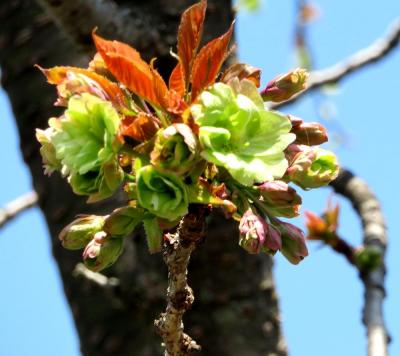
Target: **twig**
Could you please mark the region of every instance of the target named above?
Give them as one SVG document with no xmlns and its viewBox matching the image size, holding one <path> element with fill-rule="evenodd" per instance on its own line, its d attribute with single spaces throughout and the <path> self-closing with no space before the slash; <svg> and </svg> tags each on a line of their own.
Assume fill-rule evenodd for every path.
<svg viewBox="0 0 400 356">
<path fill-rule="evenodd" d="M 73 271 L 73 276 L 76 277 L 82 277 L 88 280 L 94 284 L 100 286 L 98 287 L 114 288 L 119 285 L 119 281 L 118 278 L 114 277 L 108 277 L 100 273 L 91 271 L 85 267 L 86 266 L 82 263 L 78 263 L 75 267 Z"/>
<path fill-rule="evenodd" d="M 30 192 L 17 198 L 6 205 L 2 208 L 0 208 L 0 228 L 24 211 L 35 205 L 38 201 L 38 197 L 36 192 Z"/>
<path fill-rule="evenodd" d="M 363 322 L 367 328 L 368 340 L 368 356 L 386 356 L 387 352 L 388 336 L 383 317 L 383 303 L 385 296 L 385 287 L 384 283 L 386 270 L 384 262 L 384 257 L 387 244 L 387 237 L 385 224 L 378 200 L 364 181 L 363 181 L 348 170 L 342 169 L 337 179 L 332 182 L 331 185 L 335 191 L 350 200 L 354 208 L 359 215 L 362 221 L 363 231 L 363 243 L 365 247 L 373 247 L 381 253 L 382 258 L 382 262 L 381 266 L 373 270 L 360 274 L 365 288 L 365 303 L 363 311 Z"/>
<path fill-rule="evenodd" d="M 282 106 L 294 103 L 297 100 L 307 93 L 329 83 L 336 83 L 348 76 L 348 75 L 382 59 L 398 46 L 400 42 L 400 19 L 396 19 L 389 29 L 388 35 L 378 39 L 369 46 L 357 52 L 346 59 L 328 68 L 321 70 L 311 71 L 306 89 L 297 95 L 284 102 L 270 105 L 270 108 L 276 109 Z"/>
<path fill-rule="evenodd" d="M 163 256 L 169 272 L 168 277 L 167 302 L 166 310 L 155 322 L 155 327 L 163 340 L 166 351 L 164 356 L 182 356 L 187 355 L 194 351 L 200 350 L 200 346 L 188 335 L 184 333 L 184 327 L 182 319 L 186 310 L 190 309 L 194 299 L 193 291 L 187 283 L 187 269 L 190 257 L 197 244 L 202 241 L 205 235 L 205 209 L 200 206 L 193 206 L 191 212 L 183 218 L 176 234 L 167 234 L 165 238 Z"/>
<path fill-rule="evenodd" d="M 93 53 L 93 46 L 90 36 L 94 28 L 98 27 L 100 34 L 104 36 L 121 40 L 128 43 L 142 43 L 148 46 L 155 46 L 158 50 L 164 41 L 160 40 L 158 31 L 153 30 L 149 32 L 147 22 L 151 21 L 147 14 L 142 11 L 134 17 L 130 10 L 121 7 L 111 0 L 47 0 L 36 0 L 49 14 L 57 25 L 82 49 L 87 53 Z M 163 52 L 168 53 L 169 48 L 166 45 Z"/>
</svg>

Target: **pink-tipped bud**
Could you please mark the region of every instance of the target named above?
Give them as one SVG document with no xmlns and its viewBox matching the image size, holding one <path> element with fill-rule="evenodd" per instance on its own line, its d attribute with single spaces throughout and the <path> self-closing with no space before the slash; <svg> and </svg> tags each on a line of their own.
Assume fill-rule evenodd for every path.
<svg viewBox="0 0 400 356">
<path fill-rule="evenodd" d="M 289 223 L 279 221 L 279 225 L 277 227 L 280 231 L 281 235 L 282 243 L 281 253 L 285 256 L 287 260 L 293 264 L 297 264 L 308 255 L 308 250 L 305 242 L 305 238 L 302 230 L 295 226 Z"/>
<path fill-rule="evenodd" d="M 96 272 L 100 271 L 110 266 L 115 263 L 117 259 L 121 254 L 123 250 L 123 238 L 112 238 L 108 236 L 105 232 L 101 232 L 96 234 L 92 240 L 88 244 L 85 249 L 83 253 L 83 258 L 85 266 L 89 269 Z"/>
<path fill-rule="evenodd" d="M 287 217 L 291 218 L 299 215 L 299 212 L 302 201 L 301 197 L 297 194 L 296 190 L 291 187 L 286 183 L 277 179 L 276 181 L 266 182 L 258 186 L 260 192 L 262 197 L 262 201 L 264 202 L 268 209 L 273 215 L 278 216 Z"/>
<path fill-rule="evenodd" d="M 332 152 L 319 148 L 312 149 L 308 146 L 291 144 L 286 151 L 286 156 L 289 162 L 289 166 L 286 172 L 286 177 L 291 181 L 306 190 L 320 187 L 329 184 L 332 180 L 336 178 L 339 172 L 339 165 L 336 157 Z"/>
<path fill-rule="evenodd" d="M 267 84 L 266 88 L 260 93 L 264 101 L 281 102 L 289 99 L 296 94 L 301 91 L 305 89 L 305 85 L 309 75 L 307 71 L 301 68 L 297 68 L 287 73 L 281 75 L 275 78 Z"/>
<path fill-rule="evenodd" d="M 275 252 L 281 248 L 281 240 L 278 232 L 274 229 L 261 217 L 253 213 L 252 209 L 248 209 L 242 217 L 239 226 L 240 236 L 239 245 L 248 252 L 254 254 L 262 252 L 260 251 L 269 252 Z"/>
</svg>

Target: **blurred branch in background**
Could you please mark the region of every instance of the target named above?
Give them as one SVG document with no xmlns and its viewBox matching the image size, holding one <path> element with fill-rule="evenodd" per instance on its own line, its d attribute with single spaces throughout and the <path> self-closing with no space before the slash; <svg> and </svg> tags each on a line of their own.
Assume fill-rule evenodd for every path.
<svg viewBox="0 0 400 356">
<path fill-rule="evenodd" d="M 387 356 L 387 346 L 389 339 L 385 325 L 383 315 L 383 302 L 386 294 L 384 285 L 386 268 L 385 267 L 384 258 L 387 245 L 387 239 L 386 228 L 383 215 L 381 211 L 379 202 L 366 183 L 346 169 L 342 169 L 337 179 L 332 182 L 331 185 L 336 193 L 340 194 L 349 200 L 360 217 L 362 222 L 363 230 L 363 247 L 375 250 L 381 255 L 382 263 L 376 268 L 360 271 L 360 276 L 365 288 L 365 301 L 363 313 L 363 322 L 367 328 L 368 340 L 368 356 Z"/>
<path fill-rule="evenodd" d="M 10 202 L 0 209 L 0 228 L 17 216 L 21 213 L 37 204 L 38 198 L 37 193 L 32 191 L 21 196 Z"/>
<path fill-rule="evenodd" d="M 295 102 L 306 94 L 327 84 L 336 83 L 348 76 L 348 75 L 382 59 L 392 52 L 400 43 L 400 19 L 396 19 L 390 27 L 390 30 L 387 35 L 378 39 L 369 46 L 355 53 L 346 59 L 335 64 L 325 69 L 312 71 L 311 73 L 305 90 L 292 98 L 285 102 L 272 105 L 275 109 Z"/>
</svg>

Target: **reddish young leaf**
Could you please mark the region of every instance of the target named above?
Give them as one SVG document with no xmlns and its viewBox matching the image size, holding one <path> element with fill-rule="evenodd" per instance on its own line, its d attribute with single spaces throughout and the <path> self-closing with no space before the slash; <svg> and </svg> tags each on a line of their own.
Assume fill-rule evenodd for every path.
<svg viewBox="0 0 400 356">
<path fill-rule="evenodd" d="M 171 74 L 169 80 L 169 90 L 173 90 L 181 96 L 183 96 L 185 92 L 185 84 L 181 64 L 178 62 Z"/>
<path fill-rule="evenodd" d="M 182 66 L 184 82 L 187 88 L 187 86 L 190 80 L 191 69 L 200 42 L 207 5 L 207 0 L 203 0 L 189 8 L 182 14 L 181 20 L 178 31 L 178 54 Z"/>
<path fill-rule="evenodd" d="M 106 40 L 101 37 L 97 35 L 93 31 L 92 35 L 95 45 L 98 51 L 103 58 L 106 53 L 115 53 L 128 58 L 135 61 L 141 61 L 146 64 L 141 58 L 140 53 L 136 50 L 130 46 L 124 43 L 118 41 L 114 41 Z"/>
<path fill-rule="evenodd" d="M 129 116 L 124 118 L 121 123 L 120 133 L 124 136 L 127 136 L 139 142 L 147 141 L 153 137 L 159 128 L 159 124 L 157 118 L 150 114 L 144 113 L 142 112 L 137 115 L 139 116 L 133 117 Z"/>
<path fill-rule="evenodd" d="M 96 73 L 90 70 L 76 67 L 61 66 L 57 66 L 49 69 L 44 69 L 38 66 L 38 67 L 46 77 L 49 83 L 52 84 L 59 85 L 63 83 L 68 80 L 67 74 L 70 73 L 79 74 L 84 76 L 97 83 L 98 85 L 104 92 L 108 98 L 107 99 L 111 101 L 117 109 L 122 109 L 127 107 L 126 97 L 124 92 L 117 84 L 112 82 L 103 76 Z"/>
<path fill-rule="evenodd" d="M 164 81 L 155 69 L 151 68 L 146 62 L 141 59 L 137 51 L 125 44 L 115 41 L 110 41 L 103 39 L 97 35 L 93 35 L 96 47 L 110 71 L 115 77 L 119 81 L 134 93 L 150 103 L 160 107 L 165 108 L 166 99 L 168 96 L 168 89 Z"/>
<path fill-rule="evenodd" d="M 228 46 L 233 32 L 233 23 L 229 30 L 221 36 L 209 42 L 201 49 L 194 62 L 192 73 L 192 101 L 196 99 L 197 95 L 206 87 L 213 84 L 224 61 L 226 59 Z"/>
</svg>

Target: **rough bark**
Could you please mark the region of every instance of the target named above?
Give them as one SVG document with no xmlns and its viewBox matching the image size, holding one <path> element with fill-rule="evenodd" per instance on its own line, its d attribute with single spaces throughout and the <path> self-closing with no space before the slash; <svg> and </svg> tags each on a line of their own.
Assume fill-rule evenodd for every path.
<svg viewBox="0 0 400 356">
<path fill-rule="evenodd" d="M 55 99 L 55 89 L 46 84 L 42 74 L 32 66 L 37 63 L 44 67 L 66 64 L 71 65 L 86 65 L 87 55 L 79 52 L 76 45 L 54 24 L 49 16 L 31 0 L 11 0 L 0 3 L 0 64 L 2 71 L 2 85 L 9 95 L 19 130 L 22 154 L 31 172 L 33 185 L 38 194 L 40 206 L 46 218 L 53 244 L 53 252 L 59 268 L 67 298 L 70 305 L 80 338 L 82 354 L 87 355 L 158 355 L 162 353 L 159 338 L 153 330 L 153 320 L 164 308 L 167 272 L 160 255 L 150 256 L 140 235 L 127 240 L 125 252 L 121 259 L 113 269 L 106 271 L 108 279 L 101 276 L 89 276 L 77 265 L 81 258 L 80 254 L 64 250 L 57 239 L 57 233 L 79 213 L 110 211 L 115 201 L 86 206 L 84 199 L 74 196 L 65 182 L 57 174 L 49 178 L 43 175 L 42 164 L 34 134 L 35 127 L 45 128 L 48 117 L 57 115 L 58 110 L 52 106 Z M 219 215 L 213 215 L 209 220 L 209 233 L 204 244 L 196 249 L 189 268 L 189 279 L 197 299 L 185 320 L 187 331 L 202 345 L 203 355 L 285 355 L 285 350 L 280 331 L 277 301 L 271 273 L 272 263 L 268 256 L 257 257 L 248 255 L 237 246 L 237 231 L 234 223 L 226 223 Z M 160 40 L 172 46 L 174 40 L 180 13 L 191 2 L 180 0 L 131 1 L 116 1 L 119 6 L 131 10 L 136 19 L 151 19 L 143 24 L 150 31 L 156 31 Z M 231 20 L 230 0 L 218 1 L 210 1 L 206 38 L 225 32 Z M 175 62 L 155 45 L 139 41 L 132 44 L 143 53 L 146 60 L 158 56 L 157 65 L 165 74 Z"/>
</svg>

